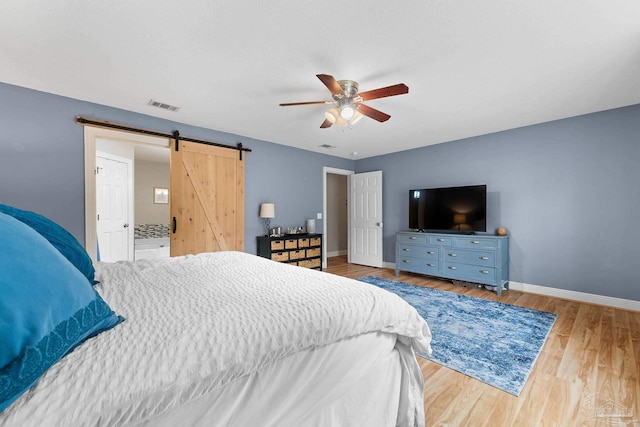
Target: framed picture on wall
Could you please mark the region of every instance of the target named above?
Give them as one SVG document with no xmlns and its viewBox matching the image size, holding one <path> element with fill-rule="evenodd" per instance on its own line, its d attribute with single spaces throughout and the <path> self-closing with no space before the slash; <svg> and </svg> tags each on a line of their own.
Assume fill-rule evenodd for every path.
<svg viewBox="0 0 640 427">
<path fill-rule="evenodd" d="M 169 197 L 168 195 L 169 189 L 165 188 L 154 187 L 154 203 L 157 204 L 168 204 Z"/>
</svg>

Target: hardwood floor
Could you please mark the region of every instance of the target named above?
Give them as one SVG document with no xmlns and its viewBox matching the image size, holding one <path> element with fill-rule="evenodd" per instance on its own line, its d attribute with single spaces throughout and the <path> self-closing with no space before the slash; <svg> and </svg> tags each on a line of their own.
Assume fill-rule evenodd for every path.
<svg viewBox="0 0 640 427">
<path fill-rule="evenodd" d="M 499 297 L 493 292 L 482 289 L 467 289 L 431 277 L 405 273 L 396 278 L 393 270 L 346 264 L 346 257 L 328 258 L 327 272 L 351 278 L 372 275 L 406 282 L 556 313 L 558 317 L 519 398 L 418 356 L 425 381 L 424 398 L 427 426 L 563 426 L 640 426 L 640 313 L 509 290 Z"/>
</svg>

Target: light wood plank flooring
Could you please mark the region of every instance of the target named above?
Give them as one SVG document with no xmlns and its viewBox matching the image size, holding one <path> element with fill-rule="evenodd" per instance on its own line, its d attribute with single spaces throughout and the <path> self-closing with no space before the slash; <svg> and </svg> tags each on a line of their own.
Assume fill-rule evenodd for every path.
<svg viewBox="0 0 640 427">
<path fill-rule="evenodd" d="M 640 313 L 509 290 L 499 297 L 494 293 L 483 289 L 467 289 L 427 276 L 405 273 L 396 278 L 393 270 L 347 264 L 346 257 L 328 258 L 327 272 L 351 278 L 372 275 L 532 308 L 556 313 L 558 317 L 520 396 L 516 397 L 445 367 L 418 357 L 425 381 L 424 403 L 428 426 L 537 426 L 640 426 Z"/>
</svg>

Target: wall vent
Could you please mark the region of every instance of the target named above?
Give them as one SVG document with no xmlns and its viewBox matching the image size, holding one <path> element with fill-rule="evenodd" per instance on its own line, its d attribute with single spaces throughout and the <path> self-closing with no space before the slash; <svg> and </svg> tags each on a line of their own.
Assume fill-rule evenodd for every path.
<svg viewBox="0 0 640 427">
<path fill-rule="evenodd" d="M 167 110 L 176 112 L 181 108 L 179 107 L 168 104 L 156 101 L 152 99 L 151 99 L 148 104 L 148 105 Z"/>
</svg>

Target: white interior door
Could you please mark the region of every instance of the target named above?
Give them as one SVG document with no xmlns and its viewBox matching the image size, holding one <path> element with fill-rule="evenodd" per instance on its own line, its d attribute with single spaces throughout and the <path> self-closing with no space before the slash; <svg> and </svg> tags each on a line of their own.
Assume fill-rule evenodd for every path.
<svg viewBox="0 0 640 427">
<path fill-rule="evenodd" d="M 348 262 L 358 264 L 376 267 L 383 267 L 383 261 L 382 245 L 383 237 L 382 198 L 382 171 L 376 171 L 351 175 L 349 182 L 349 231 L 349 241 Z"/>
<path fill-rule="evenodd" d="M 130 205 L 130 180 L 132 176 L 132 160 L 105 153 L 97 152 L 96 183 L 96 195 L 98 251 L 100 261 L 111 262 L 122 260 L 133 261 L 133 226 L 132 209 Z"/>
</svg>

